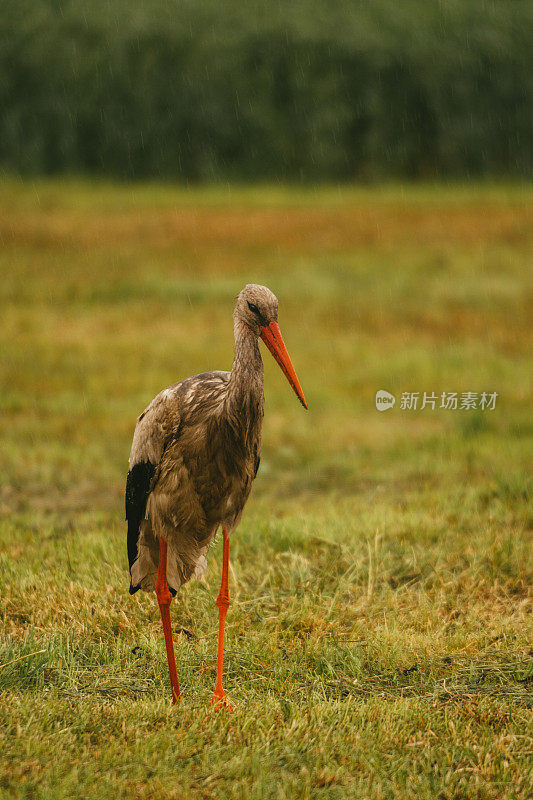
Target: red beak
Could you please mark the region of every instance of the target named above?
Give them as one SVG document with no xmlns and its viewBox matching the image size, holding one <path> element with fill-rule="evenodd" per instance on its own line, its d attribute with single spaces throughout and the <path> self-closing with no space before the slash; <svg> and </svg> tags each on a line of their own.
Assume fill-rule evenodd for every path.
<svg viewBox="0 0 533 800">
<path fill-rule="evenodd" d="M 304 408 L 308 408 L 305 398 L 285 345 L 277 322 L 273 320 L 267 326 L 261 327 L 261 337 L 269 350 L 284 373 Z"/>
</svg>

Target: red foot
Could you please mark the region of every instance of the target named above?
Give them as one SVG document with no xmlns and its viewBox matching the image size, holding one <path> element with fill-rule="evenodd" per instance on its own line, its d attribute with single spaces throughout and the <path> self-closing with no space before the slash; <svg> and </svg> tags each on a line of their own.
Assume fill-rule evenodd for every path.
<svg viewBox="0 0 533 800">
<path fill-rule="evenodd" d="M 222 692 L 215 690 L 210 702 L 211 705 L 214 706 L 215 710 L 220 710 L 224 708 L 230 711 L 234 708 L 233 707 L 223 689 Z"/>
<path fill-rule="evenodd" d="M 179 687 L 178 686 L 178 691 L 176 694 L 174 690 L 172 692 L 172 705 L 179 705 L 181 701 L 181 695 L 179 691 Z"/>
</svg>

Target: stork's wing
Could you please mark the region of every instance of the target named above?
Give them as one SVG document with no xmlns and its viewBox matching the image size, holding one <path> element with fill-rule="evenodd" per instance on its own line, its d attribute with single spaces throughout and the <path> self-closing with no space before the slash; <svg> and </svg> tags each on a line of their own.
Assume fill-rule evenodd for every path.
<svg viewBox="0 0 533 800">
<path fill-rule="evenodd" d="M 147 500 L 152 487 L 152 482 L 166 446 L 178 433 L 180 423 L 179 404 L 177 395 L 173 387 L 158 394 L 139 417 L 135 431 L 129 461 L 129 468 L 126 485 L 125 502 L 126 517 L 128 524 L 127 544 L 130 573 L 133 565 L 138 556 L 138 550 L 140 527 L 145 515 Z M 129 593 L 134 593 L 139 587 L 132 584 Z"/>
</svg>

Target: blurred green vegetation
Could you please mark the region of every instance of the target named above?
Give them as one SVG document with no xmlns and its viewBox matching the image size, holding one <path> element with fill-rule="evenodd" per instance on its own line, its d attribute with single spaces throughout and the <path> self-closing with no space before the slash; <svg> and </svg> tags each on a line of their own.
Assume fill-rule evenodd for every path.
<svg viewBox="0 0 533 800">
<path fill-rule="evenodd" d="M 532 175 L 533 160 L 533 5 L 527 0 L 418 0 L 355 2 L 340 0 L 284 0 L 274 3 L 202 0 L 3 0 L 0 11 L 0 163 L 6 170 L 30 174 L 75 172 L 134 177 L 154 176 L 195 181 L 235 179 L 347 180 L 399 177 Z"/>
</svg>

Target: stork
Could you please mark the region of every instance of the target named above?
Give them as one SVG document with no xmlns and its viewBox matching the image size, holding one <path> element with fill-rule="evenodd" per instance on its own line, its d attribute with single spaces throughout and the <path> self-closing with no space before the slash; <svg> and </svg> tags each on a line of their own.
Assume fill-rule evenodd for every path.
<svg viewBox="0 0 533 800">
<path fill-rule="evenodd" d="M 229 705 L 222 681 L 225 618 L 229 607 L 228 572 L 230 534 L 238 524 L 259 466 L 263 412 L 263 364 L 258 342 L 261 338 L 281 368 L 303 406 L 307 405 L 277 323 L 278 300 L 267 287 L 249 283 L 238 295 L 233 315 L 235 348 L 232 370 L 207 372 L 182 380 L 159 393 L 138 417 L 130 454 L 126 488 L 127 547 L 131 581 L 129 592 L 155 590 L 160 611 L 166 648 L 173 704 L 180 698 L 170 618 L 170 604 L 180 587 L 192 578 L 199 578 L 205 572 L 207 551 L 220 526 L 223 533 L 223 557 L 221 587 L 216 602 L 219 612 L 217 671 L 216 685 L 211 701 L 217 708 Z"/>
</svg>

